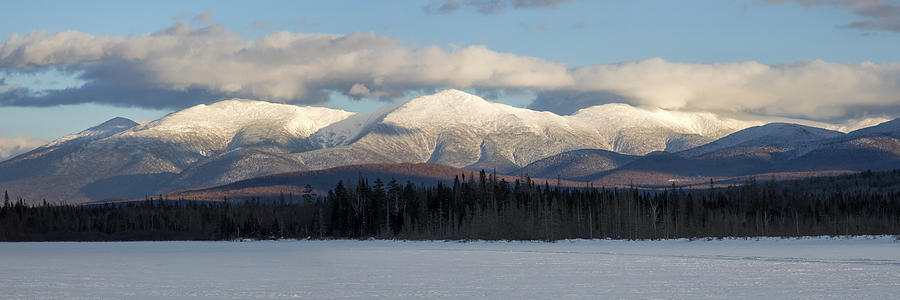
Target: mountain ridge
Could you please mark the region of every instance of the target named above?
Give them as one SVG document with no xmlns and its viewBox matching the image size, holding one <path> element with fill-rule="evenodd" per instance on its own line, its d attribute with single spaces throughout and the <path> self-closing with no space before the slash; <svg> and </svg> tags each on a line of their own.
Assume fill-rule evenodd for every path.
<svg viewBox="0 0 900 300">
<path fill-rule="evenodd" d="M 119 197 L 139 197 L 181 189 L 223 185 L 236 181 L 279 173 L 328 169 L 348 165 L 416 163 L 430 163 L 471 170 L 492 170 L 508 174 L 526 173 L 550 177 L 564 173 L 563 178 L 594 178 L 645 164 L 639 170 L 648 170 L 647 161 L 670 160 L 673 167 L 700 161 L 700 156 L 688 159 L 685 150 L 725 138 L 755 123 L 719 117 L 709 113 L 690 113 L 639 108 L 623 104 L 603 104 L 563 116 L 496 103 L 458 90 L 447 90 L 436 94 L 411 99 L 370 114 L 361 114 L 325 108 L 305 107 L 241 99 L 225 100 L 206 105 L 197 105 L 144 124 L 117 118 L 0 163 L 0 186 L 15 190 L 24 198 L 57 202 L 80 202 Z M 811 131 L 828 133 L 823 139 L 809 138 L 816 146 L 783 146 L 765 144 L 760 139 L 745 139 L 746 147 L 720 142 L 720 147 L 704 153 L 703 165 L 713 169 L 723 162 L 751 165 L 738 171 L 756 170 L 757 165 L 788 161 L 781 157 L 789 153 L 795 158 L 811 152 L 810 161 L 820 161 L 832 151 L 868 151 L 873 158 L 891 161 L 894 138 L 888 124 L 877 129 L 884 134 L 869 135 L 863 130 L 851 135 L 816 129 Z M 653 157 L 652 151 L 676 152 L 680 154 Z M 849 160 L 845 166 L 861 166 Z M 683 176 L 685 172 L 670 174 Z"/>
</svg>

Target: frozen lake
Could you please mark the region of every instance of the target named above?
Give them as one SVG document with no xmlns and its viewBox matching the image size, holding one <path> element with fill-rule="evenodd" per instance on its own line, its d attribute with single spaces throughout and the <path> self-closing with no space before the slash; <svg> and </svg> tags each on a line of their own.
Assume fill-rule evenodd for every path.
<svg viewBox="0 0 900 300">
<path fill-rule="evenodd" d="M 831 239 L 826 238 L 701 241 L 674 240 L 660 241 L 562 241 L 555 243 L 523 242 L 468 242 L 330 241 L 53 243 L 0 243 L 0 298 L 209 298 L 451 298 L 532 298 L 555 299 L 584 298 L 848 298 L 883 299 L 896 298 L 900 292 L 900 242 L 892 237 Z"/>
</svg>

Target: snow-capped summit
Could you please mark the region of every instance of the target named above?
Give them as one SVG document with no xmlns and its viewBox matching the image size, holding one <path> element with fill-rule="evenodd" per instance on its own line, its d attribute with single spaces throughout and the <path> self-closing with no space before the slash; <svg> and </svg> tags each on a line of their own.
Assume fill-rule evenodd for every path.
<svg viewBox="0 0 900 300">
<path fill-rule="evenodd" d="M 205 153 L 223 149 L 229 145 L 242 145 L 274 140 L 282 144 L 291 139 L 305 138 L 322 128 L 351 116 L 356 113 L 320 107 L 300 106 L 242 99 L 231 99 L 217 102 L 209 105 L 200 104 L 168 115 L 158 120 L 137 127 L 116 137 L 123 138 L 151 138 L 176 142 L 203 144 L 199 149 Z"/>
<path fill-rule="evenodd" d="M 129 119 L 121 117 L 115 117 L 96 126 L 87 129 L 75 134 L 65 136 L 50 143 L 43 147 L 50 147 L 59 145 L 68 142 L 78 140 L 95 140 L 105 138 L 129 129 L 139 125 L 139 124 Z"/>
<path fill-rule="evenodd" d="M 400 162 L 433 162 L 459 167 L 513 170 L 545 157 L 576 149 L 600 149 L 639 155 L 659 150 L 676 151 L 699 145 L 752 124 L 734 120 L 719 118 L 711 114 L 673 112 L 662 110 L 649 110 L 624 104 L 609 104 L 581 110 L 576 115 L 562 116 L 549 112 L 518 108 L 484 99 L 475 95 L 452 89 L 416 98 L 369 115 L 358 115 L 324 128 L 312 137 L 323 149 L 299 154 L 307 165 L 317 168 L 326 168 L 349 163 Z"/>
<path fill-rule="evenodd" d="M 64 149 L 49 149 L 26 158 L 0 164 L 0 173 L 15 174 L 0 183 L 37 184 L 42 179 L 69 182 L 67 186 L 51 192 L 22 186 L 18 189 L 36 191 L 27 198 L 73 201 L 154 194 L 180 188 L 210 186 L 273 173 L 306 170 L 316 170 L 354 164 L 383 163 L 432 163 L 472 169 L 495 169 L 499 172 L 512 171 L 549 156 L 580 149 L 598 149 L 640 155 L 661 150 L 674 151 L 700 145 L 748 125 L 738 121 L 719 118 L 709 114 L 675 112 L 631 107 L 624 104 L 609 104 L 585 109 L 573 115 L 564 116 L 497 103 L 459 90 L 446 90 L 441 92 L 409 100 L 370 114 L 361 114 L 320 107 L 304 107 L 260 101 L 235 99 L 191 107 L 141 125 L 122 119 L 115 119 L 83 132 L 74 138 L 92 136 L 86 143 Z"/>
<path fill-rule="evenodd" d="M 675 152 L 701 145 L 756 123 L 722 118 L 709 113 L 704 113 L 669 111 L 656 108 L 650 109 L 642 108 L 620 103 L 611 103 L 583 109 L 568 117 L 593 128 L 611 144 L 609 150 L 624 154 L 641 155 L 660 150 Z"/>
<path fill-rule="evenodd" d="M 434 94 L 412 99 L 397 107 L 384 116 L 384 121 L 400 125 L 416 126 L 429 125 L 449 126 L 455 124 L 483 125 L 502 126 L 517 122 L 528 125 L 540 123 L 542 124 L 553 123 L 560 125 L 565 125 L 570 122 L 562 117 L 552 113 L 513 107 L 509 105 L 486 100 L 478 96 L 454 89 L 450 89 Z"/>
<path fill-rule="evenodd" d="M 232 99 L 217 102 L 209 105 L 200 104 L 171 114 L 159 120 L 154 121 L 135 129 L 135 133 L 148 134 L 161 134 L 196 133 L 211 134 L 226 137 L 232 136 L 240 130 L 249 126 L 268 126 L 284 130 L 298 137 L 307 137 L 321 128 L 346 118 L 355 113 L 320 107 L 300 106 L 242 99 Z"/>
<path fill-rule="evenodd" d="M 122 130 L 130 128 L 139 125 L 139 124 L 129 119 L 122 117 L 116 117 L 89 129 L 87 131 L 99 131 L 103 130 L 108 132 L 116 130 Z"/>
<path fill-rule="evenodd" d="M 411 99 L 395 108 L 387 114 L 384 121 L 400 124 L 416 125 L 422 122 L 431 123 L 439 123 L 449 121 L 457 123 L 484 122 L 483 117 L 491 115 L 498 110 L 489 102 L 479 97 L 456 90 L 446 90 L 435 94 Z"/>
<path fill-rule="evenodd" d="M 710 113 L 697 113 L 691 112 L 669 111 L 657 108 L 647 109 L 620 103 L 612 103 L 591 107 L 579 110 L 572 116 L 584 121 L 598 122 L 605 125 L 596 127 L 600 130 L 610 133 L 629 128 L 664 128 L 679 133 L 712 137 L 721 136 L 752 125 L 757 123 L 722 118 Z"/>
</svg>

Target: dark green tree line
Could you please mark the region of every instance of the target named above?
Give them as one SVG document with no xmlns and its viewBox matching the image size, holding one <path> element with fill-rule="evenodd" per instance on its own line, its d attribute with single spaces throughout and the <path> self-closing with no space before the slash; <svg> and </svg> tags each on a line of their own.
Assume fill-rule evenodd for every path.
<svg viewBox="0 0 900 300">
<path fill-rule="evenodd" d="M 684 190 L 673 187 L 658 193 L 634 189 L 568 188 L 536 183 L 526 176 L 509 183 L 483 171 L 475 177 L 462 175 L 451 183 L 428 186 L 363 178 L 352 184 L 340 182 L 325 195 L 313 195 L 309 191 L 295 202 L 293 195 L 233 203 L 228 200 L 209 202 L 147 200 L 142 202 L 83 206 L 27 205 L 24 201 L 6 202 L 0 209 L 0 241 L 53 240 L 219 240 L 241 238 L 329 238 L 543 240 L 582 238 L 643 239 L 673 238 L 900 234 L 900 193 L 890 188 L 890 182 L 900 178 L 900 171 L 860 174 L 829 180 L 817 179 L 784 183 L 748 181 L 743 185 L 720 189 Z M 866 190 L 866 184 L 878 187 Z"/>
</svg>

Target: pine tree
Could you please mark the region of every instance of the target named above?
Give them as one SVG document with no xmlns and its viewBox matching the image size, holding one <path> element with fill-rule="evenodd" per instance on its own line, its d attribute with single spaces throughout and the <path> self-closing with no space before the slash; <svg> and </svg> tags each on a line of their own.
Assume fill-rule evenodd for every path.
<svg viewBox="0 0 900 300">
<path fill-rule="evenodd" d="M 312 200 L 316 195 L 313 193 L 313 189 L 311 185 L 310 184 L 306 184 L 303 189 L 303 192 L 302 197 L 304 201 L 304 202 L 308 202 Z"/>
</svg>

